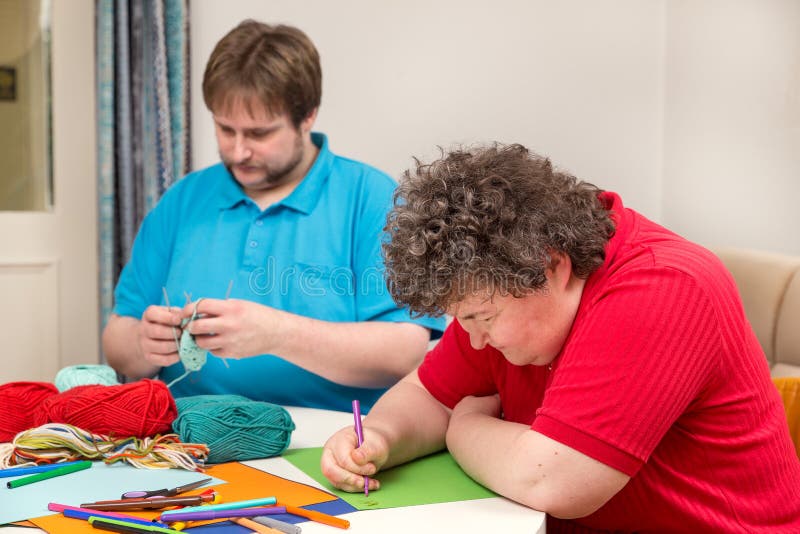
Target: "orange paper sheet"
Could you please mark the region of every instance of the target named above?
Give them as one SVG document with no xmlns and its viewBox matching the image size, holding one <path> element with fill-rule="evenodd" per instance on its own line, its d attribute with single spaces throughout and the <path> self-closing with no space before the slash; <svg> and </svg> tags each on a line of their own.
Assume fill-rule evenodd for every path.
<svg viewBox="0 0 800 534">
<path fill-rule="evenodd" d="M 206 487 L 186 493 L 186 495 L 199 494 L 213 487 L 221 496 L 223 502 L 229 502 L 274 496 L 280 501 L 297 506 L 303 506 L 335 500 L 336 496 L 304 484 L 281 478 L 237 462 L 214 465 L 204 471 L 209 475 L 228 482 L 224 484 Z M 32 519 L 31 522 L 41 529 L 51 533 L 97 534 L 98 531 L 82 520 L 65 518 L 61 513 Z M 121 512 L 141 518 L 150 519 L 157 517 L 160 512 L 143 511 L 139 512 Z"/>
</svg>

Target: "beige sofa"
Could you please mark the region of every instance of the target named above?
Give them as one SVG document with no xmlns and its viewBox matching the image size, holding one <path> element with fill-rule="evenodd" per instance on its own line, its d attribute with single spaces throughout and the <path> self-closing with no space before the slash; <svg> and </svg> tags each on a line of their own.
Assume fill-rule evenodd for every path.
<svg viewBox="0 0 800 534">
<path fill-rule="evenodd" d="M 735 279 L 741 294 L 746 314 L 754 329 L 771 367 L 773 377 L 800 376 L 800 256 L 793 256 L 736 248 L 714 248 L 713 251 L 720 257 Z"/>
</svg>

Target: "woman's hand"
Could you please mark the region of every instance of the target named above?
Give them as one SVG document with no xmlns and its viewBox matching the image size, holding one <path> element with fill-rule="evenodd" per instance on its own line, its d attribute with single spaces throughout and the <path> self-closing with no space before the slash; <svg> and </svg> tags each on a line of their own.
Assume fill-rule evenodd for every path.
<svg viewBox="0 0 800 534">
<path fill-rule="evenodd" d="M 365 477 L 369 477 L 369 491 L 380 489 L 380 482 L 372 477 L 386 462 L 389 454 L 389 448 L 387 440 L 379 433 L 367 427 L 363 428 L 364 440 L 361 447 L 357 447 L 357 437 L 352 427 L 347 427 L 342 429 L 329 438 L 324 447 L 321 459 L 321 469 L 324 476 L 337 488 L 350 492 L 363 492 Z"/>
</svg>

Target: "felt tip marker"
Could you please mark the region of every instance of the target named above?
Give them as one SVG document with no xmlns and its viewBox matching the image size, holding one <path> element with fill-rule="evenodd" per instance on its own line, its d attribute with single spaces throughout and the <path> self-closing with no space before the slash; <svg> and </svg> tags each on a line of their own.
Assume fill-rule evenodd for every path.
<svg viewBox="0 0 800 534">
<path fill-rule="evenodd" d="M 123 534 L 151 534 L 147 530 L 133 524 L 123 525 L 115 523 L 112 523 L 100 518 L 92 518 L 90 524 L 93 528 Z"/>
<path fill-rule="evenodd" d="M 124 533 L 146 534 L 161 533 L 178 533 L 178 531 L 172 529 L 155 526 L 146 526 L 121 520 L 96 517 L 93 516 L 88 519 L 88 521 L 92 527 L 105 530 Z"/>
<path fill-rule="evenodd" d="M 278 530 L 268 527 L 256 522 L 246 518 L 240 517 L 242 518 L 231 518 L 231 521 L 259 534 L 282 534 L 281 530 Z"/>
<path fill-rule="evenodd" d="M 301 534 L 302 530 L 300 526 L 266 516 L 258 516 L 252 518 L 253 521 L 287 534 Z"/>
<path fill-rule="evenodd" d="M 87 460 L 71 464 L 62 466 L 58 468 L 35 474 L 7 482 L 6 484 L 7 488 L 11 489 L 16 488 L 41 481 L 72 473 L 91 468 L 92 462 Z"/>
<path fill-rule="evenodd" d="M 53 511 L 60 511 L 64 517 L 76 519 L 81 519 L 87 521 L 92 517 L 96 517 L 102 519 L 115 519 L 137 524 L 144 526 L 167 526 L 159 523 L 133 516 L 111 512 L 101 512 L 94 510 L 68 506 L 61 506 L 59 510 L 54 510 L 51 506 L 55 503 L 50 503 L 47 508 Z"/>
<path fill-rule="evenodd" d="M 204 502 L 213 501 L 215 497 L 214 495 L 194 495 L 190 496 L 185 496 L 158 498 L 142 499 L 123 499 L 111 501 L 100 501 L 89 503 L 84 503 L 80 505 L 83 508 L 106 511 L 112 511 L 116 510 L 121 511 L 159 509 L 174 506 L 198 505 Z"/>
<path fill-rule="evenodd" d="M 343 529 L 348 529 L 350 525 L 349 520 L 343 519 L 338 517 L 314 510 L 310 510 L 289 505 L 280 502 L 279 505 L 285 506 L 288 513 L 306 518 L 316 522 Z"/>
<path fill-rule="evenodd" d="M 253 507 L 260 506 L 269 506 L 277 504 L 275 497 L 262 498 L 232 502 L 228 503 L 216 504 L 183 508 L 179 510 L 169 510 L 162 512 L 161 516 L 164 521 L 171 515 L 175 513 L 181 513 L 201 511 L 208 511 L 231 510 Z"/>
<path fill-rule="evenodd" d="M 361 418 L 360 403 L 358 400 L 353 400 L 352 403 L 355 430 L 357 438 L 358 447 L 361 447 L 363 443 L 363 431 Z M 369 477 L 364 476 L 364 493 L 365 497 L 369 495 Z"/>
<path fill-rule="evenodd" d="M 45 464 L 33 466 L 27 466 L 13 467 L 0 470 L 0 478 L 12 477 L 35 474 L 50 471 L 58 468 L 83 462 L 81 459 L 77 461 L 56 463 L 52 464 Z"/>
<path fill-rule="evenodd" d="M 160 520 L 164 522 L 180 522 L 195 521 L 215 519 L 226 519 L 238 517 L 253 517 L 261 515 L 278 514 L 284 514 L 288 512 L 284 506 L 273 506 L 271 507 L 263 507 L 223 510 L 212 510 L 206 511 L 200 510 L 185 512 L 178 510 L 168 514 L 164 513 L 160 516 Z"/>
</svg>

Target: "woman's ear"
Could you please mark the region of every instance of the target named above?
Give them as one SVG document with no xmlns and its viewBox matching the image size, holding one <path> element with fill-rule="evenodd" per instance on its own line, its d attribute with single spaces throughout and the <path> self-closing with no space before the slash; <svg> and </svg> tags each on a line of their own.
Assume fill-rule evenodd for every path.
<svg viewBox="0 0 800 534">
<path fill-rule="evenodd" d="M 545 271 L 549 286 L 564 289 L 572 278 L 572 269 L 571 258 L 566 254 L 562 252 L 552 251 L 550 254 L 550 261 Z"/>
</svg>

